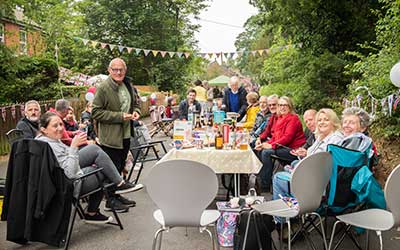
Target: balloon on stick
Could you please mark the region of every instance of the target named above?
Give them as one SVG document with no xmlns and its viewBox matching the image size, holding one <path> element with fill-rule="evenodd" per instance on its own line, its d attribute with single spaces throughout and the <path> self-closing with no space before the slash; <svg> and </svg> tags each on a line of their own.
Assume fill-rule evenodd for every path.
<svg viewBox="0 0 400 250">
<path fill-rule="evenodd" d="M 399 62 L 395 64 L 392 68 L 390 72 L 390 79 L 391 81 L 395 86 L 400 88 L 400 62 Z"/>
<path fill-rule="evenodd" d="M 87 92 L 89 93 L 93 93 L 94 95 L 96 91 L 96 87 L 92 86 L 90 87 L 89 88 Z"/>
<path fill-rule="evenodd" d="M 90 92 L 88 92 L 85 94 L 85 98 L 88 102 L 92 102 L 94 99 L 94 94 Z"/>
</svg>

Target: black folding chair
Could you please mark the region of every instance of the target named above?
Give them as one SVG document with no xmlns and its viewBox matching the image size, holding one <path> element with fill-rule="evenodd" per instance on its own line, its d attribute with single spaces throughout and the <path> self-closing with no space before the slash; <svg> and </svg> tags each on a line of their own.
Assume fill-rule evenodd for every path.
<svg viewBox="0 0 400 250">
<path fill-rule="evenodd" d="M 77 198 L 75 196 L 72 203 L 73 207 L 71 213 L 71 217 L 69 222 L 68 231 L 64 248 L 65 250 L 68 249 L 71 237 L 76 216 L 77 213 L 81 219 L 84 219 L 84 209 L 80 201 L 86 199 L 92 194 L 99 192 L 103 192 L 107 200 L 109 199 L 109 193 L 108 189 L 116 185 L 113 183 L 104 183 L 100 181 L 98 182 L 103 184 L 99 187 L 87 193 L 81 194 L 81 185 L 76 183 L 84 181 L 88 177 L 94 175 L 98 177 L 97 173 L 101 171 L 103 168 L 98 168 L 94 170 L 83 175 L 78 178 L 74 179 L 73 181 L 78 187 L 77 193 L 79 194 Z M 123 226 L 120 219 L 118 215 L 111 205 L 111 210 L 114 216 L 117 221 L 117 223 L 112 222 L 108 222 L 108 224 L 119 226 L 121 230 L 123 230 Z"/>
<path fill-rule="evenodd" d="M 22 130 L 16 129 L 12 129 L 10 130 L 6 133 L 6 135 L 7 139 L 10 145 L 11 145 L 16 141 L 24 138 L 24 135 Z"/>
</svg>

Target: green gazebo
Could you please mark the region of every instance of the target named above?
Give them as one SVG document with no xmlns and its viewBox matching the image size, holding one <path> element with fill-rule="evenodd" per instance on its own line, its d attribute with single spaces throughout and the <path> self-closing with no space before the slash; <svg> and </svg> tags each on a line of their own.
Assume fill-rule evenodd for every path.
<svg viewBox="0 0 400 250">
<path fill-rule="evenodd" d="M 229 81 L 230 77 L 229 77 L 225 75 L 221 75 L 207 82 L 211 86 L 216 86 L 218 87 L 223 86 L 227 86 L 227 85 Z"/>
</svg>

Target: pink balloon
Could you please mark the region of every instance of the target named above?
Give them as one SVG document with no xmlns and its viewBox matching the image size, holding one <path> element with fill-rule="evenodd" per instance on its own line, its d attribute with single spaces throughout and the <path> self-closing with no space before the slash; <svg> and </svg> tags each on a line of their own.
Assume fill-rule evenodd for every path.
<svg viewBox="0 0 400 250">
<path fill-rule="evenodd" d="M 95 94 L 96 90 L 96 87 L 95 86 L 91 86 L 91 88 L 90 86 L 87 92 L 89 92 Z"/>
</svg>

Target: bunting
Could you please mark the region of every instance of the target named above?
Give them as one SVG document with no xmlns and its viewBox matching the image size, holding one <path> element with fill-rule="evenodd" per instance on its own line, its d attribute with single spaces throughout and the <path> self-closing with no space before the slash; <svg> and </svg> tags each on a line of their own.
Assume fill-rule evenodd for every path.
<svg viewBox="0 0 400 250">
<path fill-rule="evenodd" d="M 97 48 L 99 44 L 101 49 L 108 49 L 112 52 L 116 47 L 121 54 L 126 51 L 130 54 L 133 50 L 138 57 L 141 53 L 145 56 L 150 56 L 156 57 L 160 55 L 163 58 L 168 55 L 171 59 L 175 56 L 179 58 L 183 57 L 187 59 L 187 58 L 197 56 L 199 57 L 213 59 L 211 58 L 230 59 L 236 57 L 251 55 L 252 56 L 264 56 L 276 52 L 286 50 L 293 48 L 302 48 L 303 44 L 302 43 L 296 44 L 292 44 L 279 47 L 261 49 L 250 51 L 223 52 L 213 52 L 199 53 L 183 52 L 179 51 L 175 52 L 169 51 L 155 50 L 139 48 L 133 48 L 128 46 L 112 44 L 96 41 L 91 40 L 78 37 L 74 37 L 73 40 L 76 41 L 80 41 L 86 46 Z"/>
</svg>

